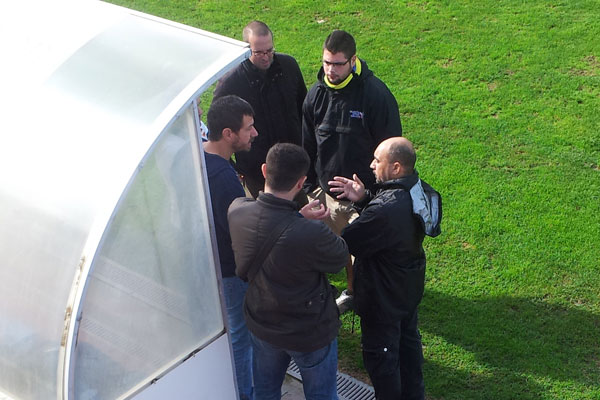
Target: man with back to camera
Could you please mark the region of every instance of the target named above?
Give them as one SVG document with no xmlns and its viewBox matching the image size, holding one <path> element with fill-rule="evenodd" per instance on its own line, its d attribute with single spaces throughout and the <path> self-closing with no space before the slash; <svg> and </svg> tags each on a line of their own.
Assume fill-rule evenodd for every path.
<svg viewBox="0 0 600 400">
<path fill-rule="evenodd" d="M 361 214 L 343 230 L 342 235 L 355 259 L 354 306 L 361 319 L 363 361 L 374 387 L 377 400 L 399 399 L 403 400 L 424 399 L 424 384 L 422 371 L 423 359 L 421 339 L 417 326 L 418 322 L 417 307 L 421 300 L 424 288 L 426 258 L 422 245 L 425 233 L 424 227 L 414 211 L 411 189 L 421 183 L 417 172 L 414 168 L 416 156 L 412 143 L 404 138 L 398 137 L 385 140 L 376 148 L 371 166 L 376 180 L 376 195 L 369 191 L 357 175 L 353 175 L 353 179 L 336 176 L 329 184 L 332 192 L 353 202 Z"/>
<path fill-rule="evenodd" d="M 335 291 L 329 283 L 326 274 L 340 272 L 349 257 L 345 242 L 324 224 L 314 220 L 328 217 L 328 210 L 316 200 L 309 203 L 298 212 L 298 206 L 292 200 L 302 188 L 309 165 L 309 157 L 300 146 L 281 142 L 270 149 L 262 168 L 266 180 L 265 189 L 256 200 L 237 198 L 229 208 L 228 217 L 238 276 L 248 280 L 249 284 L 244 303 L 244 313 L 253 344 L 255 396 L 257 400 L 280 400 L 281 388 L 290 359 L 293 358 L 301 373 L 306 400 L 337 400 L 336 383 L 337 361 L 337 335 L 340 323 L 335 301 Z"/>
<path fill-rule="evenodd" d="M 251 56 L 226 75 L 219 81 L 214 93 L 214 99 L 233 93 L 249 102 L 253 107 L 255 114 L 255 125 L 260 134 L 249 152 L 236 153 L 236 169 L 242 174 L 245 186 L 255 199 L 265 185 L 260 166 L 264 163 L 269 148 L 275 143 L 282 142 L 301 144 L 301 107 L 307 92 L 305 83 L 296 60 L 291 56 L 280 53 L 275 53 L 272 33 L 267 25 L 259 21 L 252 21 L 243 30 L 243 40 L 250 44 Z"/>
<path fill-rule="evenodd" d="M 243 316 L 242 305 L 248 284 L 235 275 L 235 263 L 227 218 L 227 209 L 235 198 L 246 196 L 237 174 L 229 161 L 234 152 L 249 151 L 258 134 L 254 126 L 252 107 L 244 100 L 236 96 L 226 96 L 213 101 L 207 115 L 207 121 L 209 129 L 208 141 L 203 143 L 205 161 L 207 170 L 212 209 L 218 248 L 227 313 L 228 323 L 233 349 L 237 384 L 241 400 L 253 399 L 252 378 L 252 351 L 249 334 Z"/>
<path fill-rule="evenodd" d="M 327 186 L 334 176 L 351 176 L 356 173 L 368 189 L 372 188 L 375 181 L 369 167 L 373 152 L 380 142 L 390 137 L 402 135 L 402 128 L 396 100 L 385 84 L 374 75 L 365 62 L 357 57 L 355 39 L 348 33 L 341 30 L 334 30 L 326 39 L 323 46 L 322 66 L 318 74 L 318 79 L 308 93 L 303 105 L 303 122 L 302 126 L 303 144 L 311 159 L 305 190 L 310 198 L 317 198 L 331 210 L 331 217 L 326 221 L 333 231 L 339 234 L 344 227 L 357 216 L 348 201 L 336 199 Z M 352 289 L 352 277 L 351 260 L 346 269 L 348 277 L 348 289 L 337 299 L 340 312 L 346 311 L 351 301 Z"/>
</svg>

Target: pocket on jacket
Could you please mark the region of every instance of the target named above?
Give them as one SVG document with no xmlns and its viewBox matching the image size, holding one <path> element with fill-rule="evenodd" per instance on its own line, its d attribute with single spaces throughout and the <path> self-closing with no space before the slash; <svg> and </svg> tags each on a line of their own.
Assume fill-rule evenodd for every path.
<svg viewBox="0 0 600 400">
<path fill-rule="evenodd" d="M 324 307 L 325 303 L 331 299 L 335 299 L 335 295 L 332 296 L 332 294 L 337 293 L 337 289 L 333 286 L 328 283 L 326 289 L 322 290 L 319 294 L 308 299 L 303 302 L 304 307 L 307 309 L 315 308 L 320 311 Z"/>
</svg>

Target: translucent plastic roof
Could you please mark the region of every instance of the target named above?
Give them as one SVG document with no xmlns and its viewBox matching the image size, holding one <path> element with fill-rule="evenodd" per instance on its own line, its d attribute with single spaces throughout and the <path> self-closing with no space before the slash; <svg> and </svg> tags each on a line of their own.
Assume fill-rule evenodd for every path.
<svg viewBox="0 0 600 400">
<path fill-rule="evenodd" d="M 81 318 L 81 309 L 91 264 L 102 257 L 104 267 L 98 266 L 97 275 L 128 265 L 126 279 L 141 286 L 132 266 L 131 247 L 119 248 L 117 237 L 129 237 L 128 246 L 162 246 L 174 238 L 140 240 L 129 228 L 154 216 L 145 229 L 189 234 L 209 242 L 206 208 L 201 208 L 189 221 L 199 221 L 202 229 L 176 223 L 191 205 L 155 211 L 169 203 L 169 192 L 190 199 L 192 208 L 205 200 L 198 144 L 189 134 L 198 123 L 194 99 L 232 66 L 240 62 L 248 53 L 247 44 L 97 1 L 79 0 L 75 1 L 24 1 L 0 3 L 0 47 L 3 59 L 0 75 L 0 297 L 0 391 L 17 398 L 68 397 L 75 389 L 71 380 L 62 379 L 79 355 L 73 355 L 74 314 Z M 139 188 L 160 188 L 154 183 L 162 173 L 165 189 L 154 190 L 163 202 L 146 202 L 147 213 L 138 218 L 133 210 L 141 210 L 135 193 L 150 193 Z M 211 259 L 210 248 L 184 249 L 176 254 L 170 247 L 156 257 L 184 258 L 196 251 Z M 188 167 L 174 166 L 173 154 L 184 154 Z M 91 309 L 107 293 L 102 293 L 88 304 Z M 84 316 L 82 321 L 91 333 L 93 322 Z M 143 287 L 151 297 L 154 282 Z M 158 356 L 147 365 L 162 366 Z M 160 268 L 138 274 L 160 274 Z M 154 212 L 178 218 L 155 217 Z M 94 358 L 88 354 L 80 365 Z M 180 290 L 176 283 L 167 290 Z M 99 288 L 90 284 L 90 294 Z M 123 198 L 130 188 L 131 196 Z"/>
</svg>

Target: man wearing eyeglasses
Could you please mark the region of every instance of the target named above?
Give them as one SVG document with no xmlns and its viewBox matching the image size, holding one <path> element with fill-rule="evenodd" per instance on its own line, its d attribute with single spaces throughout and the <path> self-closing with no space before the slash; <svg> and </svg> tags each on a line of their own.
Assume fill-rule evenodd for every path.
<svg viewBox="0 0 600 400">
<path fill-rule="evenodd" d="M 255 199 L 260 191 L 264 188 L 264 178 L 261 171 L 261 166 L 265 161 L 268 150 L 274 143 L 283 142 L 301 145 L 301 109 L 307 91 L 304 80 L 296 60 L 288 55 L 275 52 L 272 32 L 264 22 L 252 21 L 243 30 L 243 40 L 250 44 L 251 56 L 220 80 L 214 92 L 214 99 L 227 95 L 234 94 L 249 102 L 254 110 L 255 127 L 260 134 L 249 152 L 236 153 L 236 168 L 242 177 L 246 188 Z"/>
<path fill-rule="evenodd" d="M 311 167 L 308 172 L 304 190 L 311 199 L 317 198 L 330 209 L 330 217 L 326 222 L 335 233 L 339 234 L 346 225 L 358 216 L 349 201 L 339 199 L 329 190 L 328 183 L 335 176 L 352 176 L 356 174 L 368 190 L 373 189 L 375 179 L 370 167 L 372 156 L 378 144 L 388 138 L 402 135 L 402 129 L 397 102 L 387 86 L 373 74 L 364 60 L 359 59 L 356 54 L 356 43 L 351 34 L 341 30 L 334 30 L 326 39 L 323 46 L 322 66 L 317 75 L 318 80 L 309 91 L 303 105 L 303 121 L 302 125 L 303 145 L 311 160 Z M 338 306 L 341 313 L 349 309 L 352 298 L 352 270 L 350 260 L 347 269 L 348 287 L 338 299 Z"/>
</svg>

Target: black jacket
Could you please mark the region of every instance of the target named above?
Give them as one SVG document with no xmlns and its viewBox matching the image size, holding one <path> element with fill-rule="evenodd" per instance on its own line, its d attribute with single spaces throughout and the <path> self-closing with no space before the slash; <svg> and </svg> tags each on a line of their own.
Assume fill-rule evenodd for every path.
<svg viewBox="0 0 600 400">
<path fill-rule="evenodd" d="M 413 213 L 411 196 L 409 190 L 417 181 L 419 174 L 415 173 L 409 176 L 380 184 L 377 193 L 360 212 L 359 217 L 343 230 L 342 235 L 348 246 L 351 254 L 355 256 L 354 270 L 355 274 L 354 283 L 355 305 L 357 313 L 365 320 L 383 322 L 397 321 L 412 313 L 421 300 L 424 288 L 425 268 L 426 259 L 422 245 L 424 234 L 421 223 Z"/>
<path fill-rule="evenodd" d="M 397 103 L 387 86 L 370 71 L 365 61 L 361 60 L 361 75 L 355 74 L 349 84 L 341 89 L 332 89 L 323 82 L 324 73 L 322 67 L 318 74 L 318 80 L 309 91 L 303 105 L 303 122 L 302 126 L 303 144 L 311 159 L 311 168 L 307 175 L 305 190 L 308 193 L 319 185 L 331 195 L 327 182 L 335 176 L 351 177 L 355 172 L 368 189 L 372 189 L 375 180 L 370 166 L 375 148 L 382 141 L 390 137 L 403 135 Z"/>
<path fill-rule="evenodd" d="M 271 67 L 266 72 L 260 71 L 247 59 L 223 77 L 218 83 L 214 93 L 214 99 L 227 95 L 237 95 L 250 103 L 255 113 L 255 127 L 258 133 L 249 152 L 236 153 L 236 169 L 247 178 L 260 182 L 260 188 L 264 187 L 264 179 L 259 167 L 265 162 L 267 152 L 273 144 L 280 142 L 287 142 L 301 145 L 301 114 L 302 104 L 307 92 L 305 83 L 298 65 L 295 59 L 287 54 L 275 53 Z M 258 196 L 258 191 L 252 195 Z"/>
<path fill-rule="evenodd" d="M 347 262 L 349 256 L 345 242 L 331 231 L 324 223 L 303 218 L 298 212 L 294 202 L 278 198 L 270 194 L 261 193 L 257 200 L 237 198 L 230 206 L 228 216 L 232 242 L 237 267 L 236 274 L 243 279 L 248 279 L 252 261 L 271 231 L 283 220 L 292 222 L 276 242 L 256 275 L 251 273 L 244 303 L 244 313 L 248 329 L 259 338 L 274 345 L 293 351 L 310 352 L 328 345 L 337 335 L 340 324 L 334 294 L 325 274 L 339 272 Z"/>
</svg>

